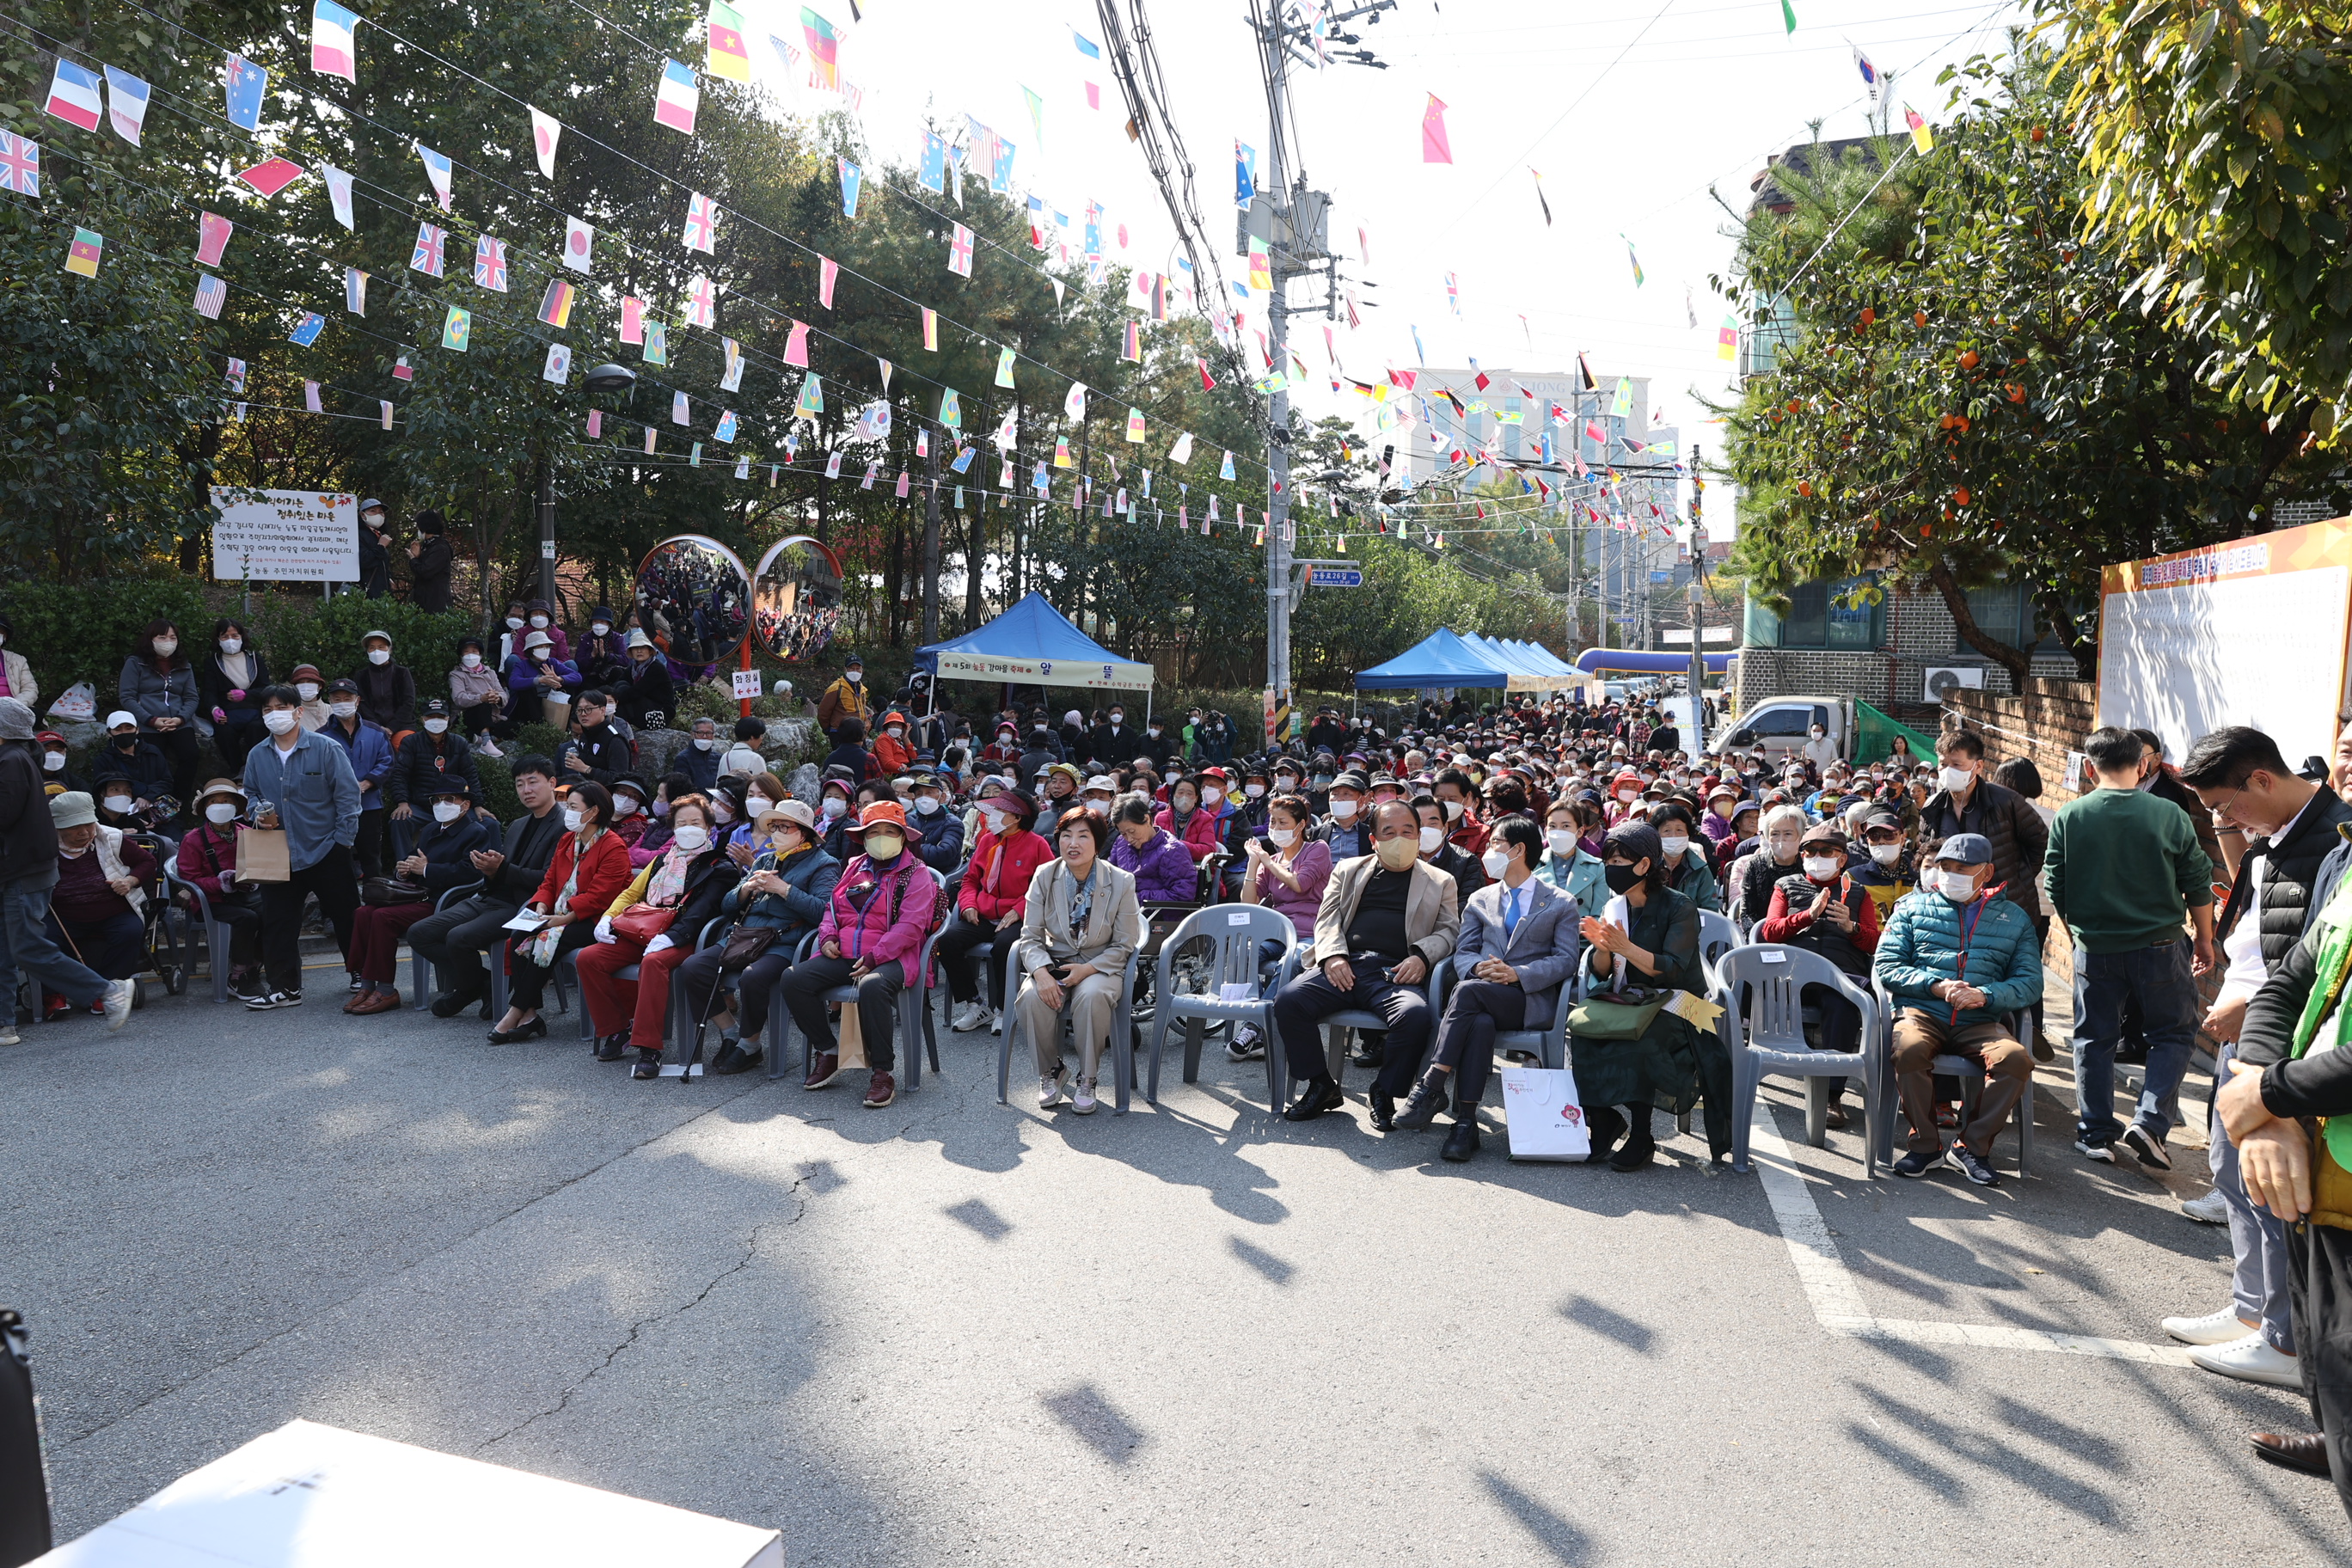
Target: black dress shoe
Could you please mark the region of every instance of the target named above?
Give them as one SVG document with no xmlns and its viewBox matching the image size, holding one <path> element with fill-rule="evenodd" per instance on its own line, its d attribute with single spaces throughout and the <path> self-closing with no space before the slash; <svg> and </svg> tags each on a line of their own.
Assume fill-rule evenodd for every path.
<svg viewBox="0 0 2352 1568">
<path fill-rule="evenodd" d="M 764 1064 L 764 1050 L 758 1047 L 747 1053 L 733 1042 L 723 1042 L 711 1061 L 708 1069 L 714 1075 L 727 1076 L 741 1073 Z"/>
<path fill-rule="evenodd" d="M 653 1048 L 639 1048 L 638 1059 L 632 1069 L 631 1076 L 634 1080 L 647 1080 L 660 1077 L 662 1051 Z"/>
<path fill-rule="evenodd" d="M 2250 1441 L 2259 1457 L 2274 1464 L 2326 1478 L 2330 1474 L 2326 1453 L 2326 1439 L 2323 1434 L 2283 1434 L 2258 1432 L 2251 1435 Z"/>
<path fill-rule="evenodd" d="M 1608 1162 L 1617 1143 L 1625 1137 L 1630 1129 L 1627 1120 L 1612 1106 L 1586 1107 L 1592 1147 L 1584 1163 L 1600 1163 Z"/>
<path fill-rule="evenodd" d="M 538 1016 L 510 1031 L 492 1030 L 488 1036 L 488 1044 L 501 1045 L 536 1037 L 544 1037 L 548 1032 L 544 1016 Z"/>
<path fill-rule="evenodd" d="M 485 994 L 453 992 L 436 996 L 430 1005 L 430 1014 L 438 1018 L 451 1018 L 479 1002 L 488 1000 Z"/>
<path fill-rule="evenodd" d="M 1385 1132 L 1394 1130 L 1396 1110 L 1393 1097 L 1385 1091 L 1375 1089 L 1369 1092 L 1368 1098 L 1372 1125 L 1378 1131 Z"/>
<path fill-rule="evenodd" d="M 1608 1162 L 1611 1170 L 1621 1173 L 1631 1173 L 1648 1168 L 1654 1161 L 1656 1146 L 1654 1137 L 1645 1132 L 1629 1140 Z"/>
<path fill-rule="evenodd" d="M 1480 1134 L 1475 1120 L 1465 1118 L 1455 1122 L 1441 1151 L 1441 1158 L 1451 1163 L 1465 1163 L 1471 1159 L 1480 1147 Z"/>
<path fill-rule="evenodd" d="M 1349 1060 L 1352 1066 L 1377 1070 L 1382 1064 L 1384 1052 L 1381 1046 L 1360 1041 L 1349 1056 Z"/>
<path fill-rule="evenodd" d="M 601 1062 L 616 1062 L 623 1059 L 628 1036 L 625 1033 L 600 1038 L 596 1043 L 593 1053 L 594 1058 Z"/>
<path fill-rule="evenodd" d="M 1339 1083 L 1330 1079 L 1317 1079 L 1307 1080 L 1296 1102 L 1283 1112 L 1286 1120 L 1296 1122 L 1311 1121 L 1328 1110 L 1340 1109 L 1345 1103 Z"/>
</svg>

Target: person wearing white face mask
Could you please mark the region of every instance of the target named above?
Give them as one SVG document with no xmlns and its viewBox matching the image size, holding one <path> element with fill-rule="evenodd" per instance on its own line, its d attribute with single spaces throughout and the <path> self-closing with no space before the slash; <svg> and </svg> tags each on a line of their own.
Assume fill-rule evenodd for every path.
<svg viewBox="0 0 2352 1568">
<path fill-rule="evenodd" d="M 853 986 L 869 1074 L 864 1107 L 887 1108 L 896 1098 L 896 1007 L 931 923 L 932 906 L 941 895 L 931 873 L 906 851 L 907 833 L 903 809 L 893 800 L 868 804 L 853 831 L 860 851 L 845 868 L 819 927 L 817 952 L 789 970 L 779 990 L 782 1001 L 807 1040 L 812 1067 L 802 1087 L 812 1091 L 828 1087 L 845 1072 L 824 995 L 845 984 Z"/>
<path fill-rule="evenodd" d="M 1314 840 L 1307 830 L 1313 819 L 1305 798 L 1290 792 L 1273 796 L 1265 834 L 1246 839 L 1247 864 L 1239 895 L 1243 903 L 1262 904 L 1290 919 L 1301 938 L 1312 940 L 1317 911 L 1334 865 L 1328 845 Z"/>
<path fill-rule="evenodd" d="M 225 617 L 215 623 L 208 652 L 198 657 L 200 729 L 208 723 L 216 748 L 232 771 L 241 768 L 246 752 L 263 736 L 257 692 L 272 684 L 272 677 L 245 625 Z"/>
<path fill-rule="evenodd" d="M 1659 835 L 1667 885 L 1688 899 L 1702 911 L 1720 913 L 1722 902 L 1719 889 L 1705 851 L 1705 839 L 1696 837 L 1692 810 L 1681 800 L 1670 800 L 1656 805 L 1647 819 Z"/>
<path fill-rule="evenodd" d="M 707 946 L 679 964 L 676 978 L 697 1021 L 697 1044 L 703 1026 L 712 1019 L 721 984 L 730 984 L 740 1005 L 721 1016 L 721 1041 L 710 1063 L 710 1072 L 726 1077 L 761 1066 L 766 1059 L 762 1040 L 776 987 L 793 962 L 800 942 L 822 920 L 840 875 L 840 865 L 816 844 L 814 812 L 799 799 L 788 799 L 755 824 L 763 839 L 761 850 L 744 877 L 722 901 L 722 912 L 738 918 L 726 941 Z M 749 941 L 764 941 L 767 945 L 745 955 Z"/>
<path fill-rule="evenodd" d="M 546 1035 L 546 1023 L 540 1010 L 546 984 L 563 955 L 593 942 L 597 926 L 612 902 L 633 880 L 626 847 L 609 830 L 612 812 L 611 794 L 602 784 L 590 781 L 572 784 L 561 808 L 563 829 L 549 868 L 524 910 L 546 917 L 533 934 L 517 939 L 509 950 L 509 1006 L 488 1037 L 494 1046 Z"/>
<path fill-rule="evenodd" d="M 717 914 L 745 870 L 712 837 L 707 803 L 690 794 L 672 803 L 670 846 L 639 871 L 630 885 L 614 899 L 595 928 L 596 943 L 574 961 L 585 1006 L 597 1039 L 596 1060 L 617 1061 L 632 1047 L 638 1053 L 632 1079 L 657 1078 L 675 969 L 694 952 L 693 933 Z M 635 980 L 622 974 L 632 964 L 639 970 Z"/>
<path fill-rule="evenodd" d="M 1316 828 L 1316 836 L 1327 845 L 1335 864 L 1371 852 L 1372 842 L 1367 807 L 1368 783 L 1362 773 L 1351 769 L 1336 775 L 1328 789 L 1326 819 Z"/>
<path fill-rule="evenodd" d="M 947 809 L 947 787 L 938 773 L 927 766 L 918 764 L 910 776 L 908 803 L 910 846 L 926 865 L 946 876 L 954 872 L 963 858 L 964 826 L 960 816 Z"/>
<path fill-rule="evenodd" d="M 1876 906 L 1883 928 L 1896 903 L 1917 885 L 1915 862 L 1911 859 L 1902 822 L 1891 809 L 1872 805 L 1862 815 L 1855 836 L 1857 851 L 1846 869 L 1850 879 L 1868 892 Z"/>
<path fill-rule="evenodd" d="M 464 737 L 471 745 L 487 736 L 497 721 L 507 692 L 497 670 L 485 657 L 482 640 L 469 636 L 460 640 L 457 663 L 448 673 L 451 708 L 456 710 Z"/>
<path fill-rule="evenodd" d="M 1802 871 L 1777 880 L 1766 918 L 1754 929 L 1757 942 L 1800 947 L 1825 958 L 1840 971 L 1866 985 L 1880 930 L 1876 906 L 1867 892 L 1844 875 L 1849 844 L 1840 828 L 1825 823 L 1805 831 L 1798 845 Z M 1819 1037 L 1812 1048 L 1841 1052 L 1856 1050 L 1862 1027 L 1859 1009 L 1824 986 L 1806 986 L 1803 1000 L 1820 1005 Z M 1829 1126 L 1842 1129 L 1848 1120 L 1842 1101 L 1844 1079 L 1830 1079 Z"/>
<path fill-rule="evenodd" d="M 481 788 L 473 748 L 452 726 L 451 703 L 436 698 L 424 702 L 418 727 L 400 740 L 383 788 L 390 807 L 390 828 L 396 853 L 406 858 L 414 844 L 413 826 L 432 796 L 435 785 L 445 777 L 463 780 L 471 794 Z"/>
<path fill-rule="evenodd" d="M 236 871 L 237 824 L 245 810 L 246 794 L 230 779 L 215 778 L 200 788 L 194 805 L 199 821 L 179 844 L 173 866 L 178 881 L 202 890 L 211 918 L 230 926 L 228 994 L 241 1002 L 255 994 L 259 956 L 260 898 L 257 884 L 238 881 Z"/>
<path fill-rule="evenodd" d="M 484 967 L 484 956 L 511 934 L 503 926 L 536 891 L 564 833 L 551 759 L 528 752 L 514 759 L 511 780 L 523 813 L 505 826 L 497 841 L 468 858 L 474 875 L 481 879 L 481 889 L 425 918 L 406 932 L 410 948 L 432 964 L 441 987 L 431 1006 L 435 1016 L 448 1018 L 479 1003 L 484 1022 L 491 1017 L 491 980 Z"/>
<path fill-rule="evenodd" d="M 297 665 L 287 678 L 298 700 L 297 716 L 300 728 L 313 731 L 323 730 L 330 719 L 325 698 L 327 684 L 325 678 L 316 666 L 309 664 Z"/>
<path fill-rule="evenodd" d="M 1899 1097 L 1910 1128 L 1907 1151 L 1893 1167 L 1899 1176 L 1918 1177 L 1946 1163 L 1979 1187 L 1999 1182 L 1989 1163 L 1994 1142 L 2032 1082 L 2032 1055 L 2005 1028 L 2004 1016 L 2025 1010 L 2042 994 L 2040 945 L 2032 919 L 2008 900 L 1985 896 L 1995 877 L 1990 843 L 1980 834 L 1948 837 L 1919 890 L 1899 900 L 1874 956 L 1873 973 L 1899 1009 L 1894 1026 L 1892 1060 Z M 1941 1054 L 1976 1059 L 1987 1074 L 1975 1114 L 1946 1151 L 1937 1126 L 1932 1063 Z"/>
<path fill-rule="evenodd" d="M 1488 881 L 1478 856 L 1465 852 L 1447 838 L 1449 824 L 1441 803 L 1431 794 L 1418 794 L 1411 801 L 1419 824 L 1417 841 L 1422 858 L 1454 879 L 1457 885 L 1457 909 Z"/>
<path fill-rule="evenodd" d="M 362 877 L 383 876 L 391 858 L 386 784 L 392 770 L 393 755 L 389 733 L 362 715 L 356 684 L 349 679 L 334 681 L 326 697 L 331 720 L 320 733 L 343 746 L 361 791 L 362 814 L 354 849 Z"/>
<path fill-rule="evenodd" d="M 410 670 L 394 660 L 390 635 L 379 630 L 362 635 L 363 659 L 351 678 L 357 690 L 361 716 L 392 732 L 406 731 L 415 726 L 416 685 Z"/>
<path fill-rule="evenodd" d="M 1938 770 L 1936 791 L 1921 805 L 1918 829 L 1921 861 L 1933 858 L 1942 839 L 1961 833 L 1979 834 L 1991 845 L 1996 875 L 1992 878 L 2006 898 L 2040 921 L 2043 917 L 2039 875 L 2047 853 L 2051 830 L 2028 801 L 1986 777 L 1984 740 L 1974 732 L 1958 730 L 1941 737 L 1937 744 Z"/>
<path fill-rule="evenodd" d="M 956 910 L 942 931 L 934 954 L 949 984 L 952 1030 L 964 1033 L 1000 1022 L 1007 996 L 1006 970 L 1024 912 L 1026 889 L 1037 868 L 1054 857 L 1054 846 L 1031 829 L 1036 809 L 1027 795 L 993 784 L 982 786 L 971 855 L 956 891 Z M 984 1002 L 980 994 L 980 964 L 987 960 L 988 993 Z"/>
<path fill-rule="evenodd" d="M 1565 795 L 1550 804 L 1545 815 L 1545 849 L 1538 863 L 1537 876 L 1573 900 L 1585 918 L 1601 918 L 1611 897 L 1601 860 L 1583 847 L 1577 809 Z"/>
<path fill-rule="evenodd" d="M 141 733 L 163 751 L 171 766 L 173 798 L 184 803 L 193 791 L 201 740 L 194 722 L 201 710 L 199 684 L 192 657 L 176 625 L 160 618 L 150 623 L 135 643 L 122 668 L 119 687 L 120 706 L 135 715 Z"/>
<path fill-rule="evenodd" d="M 352 920 L 359 901 L 351 850 L 361 829 L 362 796 L 347 749 L 330 737 L 301 728 L 298 693 L 279 685 L 262 693 L 263 720 L 269 737 L 247 753 L 242 782 L 258 828 L 283 830 L 289 876 L 285 881 L 262 883 L 262 948 L 268 989 L 246 1003 L 254 1011 L 301 1005 L 299 929 L 306 897 L 315 894 L 348 960 Z"/>
<path fill-rule="evenodd" d="M 1727 875 L 1727 885 L 1735 891 L 1727 912 L 1743 932 L 1750 931 L 1769 914 L 1771 897 L 1780 881 L 1798 867 L 1800 841 L 1809 826 L 1803 811 L 1792 804 L 1774 805 L 1761 816 L 1756 849 L 1734 862 Z"/>
<path fill-rule="evenodd" d="M 350 963 L 363 984 L 342 1009 L 350 1015 L 395 1011 L 402 1005 L 396 983 L 399 949 L 405 932 L 433 913 L 440 896 L 459 886 L 478 881 L 471 857 L 491 847 L 490 829 L 471 813 L 471 787 L 464 778 L 449 777 L 438 782 L 428 802 L 431 820 L 415 834 L 415 848 L 394 866 L 395 875 L 408 886 L 423 886 L 430 896 L 416 901 L 363 903 L 354 917 Z"/>
</svg>

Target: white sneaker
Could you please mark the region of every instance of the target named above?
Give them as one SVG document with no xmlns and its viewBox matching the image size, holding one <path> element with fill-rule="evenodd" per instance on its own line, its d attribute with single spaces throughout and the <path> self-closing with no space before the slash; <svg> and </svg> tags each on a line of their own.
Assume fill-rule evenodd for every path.
<svg viewBox="0 0 2352 1568">
<path fill-rule="evenodd" d="M 497 747 L 492 738 L 487 735 L 472 743 L 474 754 L 498 759 L 504 756 L 503 751 Z"/>
<path fill-rule="evenodd" d="M 989 1021 L 989 1010 L 982 1004 L 974 1000 L 961 1005 L 952 1018 L 950 1026 L 952 1032 L 969 1032 L 978 1028 Z"/>
<path fill-rule="evenodd" d="M 2233 1304 L 2200 1317 L 2172 1317 L 2162 1320 L 2160 1326 L 2170 1337 L 2192 1345 L 2211 1346 L 2233 1343 L 2254 1331 L 2240 1319 Z"/>
<path fill-rule="evenodd" d="M 133 1002 L 133 983 L 128 980 L 117 980 L 110 983 L 103 996 L 103 1005 L 106 1026 L 110 1030 L 120 1030 L 128 1020 Z"/>
<path fill-rule="evenodd" d="M 0 1021 L 0 1047 L 13 1046 L 21 1043 L 21 1038 L 16 1026 L 13 1022 Z"/>
<path fill-rule="evenodd" d="M 1050 1110 L 1058 1106 L 1063 1100 L 1063 1075 L 1058 1072 L 1051 1077 L 1041 1077 L 1038 1097 L 1039 1109 Z"/>
<path fill-rule="evenodd" d="M 2300 1389 L 2303 1385 L 2298 1358 L 2279 1352 L 2256 1332 L 2226 1344 L 2191 1351 L 2189 1360 L 2203 1369 L 2246 1382 L 2290 1389 Z"/>
<path fill-rule="evenodd" d="M 1263 1059 L 1265 1053 L 1265 1047 L 1255 1025 L 1238 1025 L 1235 1028 L 1233 1037 L 1227 1047 L 1228 1059 L 1236 1062 Z"/>
<path fill-rule="evenodd" d="M 1083 1115 L 1094 1113 L 1099 1104 L 1096 1093 L 1096 1079 L 1092 1078 L 1082 1078 L 1077 1080 L 1071 1106 L 1075 1113 Z"/>
<path fill-rule="evenodd" d="M 2221 1226 L 2229 1224 L 2229 1210 L 2227 1200 L 2216 1189 L 2199 1198 L 2181 1200 L 2179 1209 L 2188 1217 L 2201 1224 Z"/>
<path fill-rule="evenodd" d="M 1003 1010 L 995 1010 L 992 1016 L 991 1031 L 992 1035 L 1003 1035 L 1004 1028 L 1004 1015 Z"/>
</svg>

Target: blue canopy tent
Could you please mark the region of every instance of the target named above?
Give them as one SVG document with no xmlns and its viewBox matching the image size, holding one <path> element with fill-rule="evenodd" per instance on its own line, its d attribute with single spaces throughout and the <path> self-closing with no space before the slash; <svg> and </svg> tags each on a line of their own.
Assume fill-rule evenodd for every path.
<svg viewBox="0 0 2352 1568">
<path fill-rule="evenodd" d="M 1398 689 L 1442 687 L 1484 689 L 1535 689 L 1539 679 L 1505 660 L 1496 651 L 1443 626 L 1411 649 L 1354 677 L 1357 689 Z"/>
<path fill-rule="evenodd" d="M 1103 689 L 1151 691 L 1156 672 L 1152 664 L 1121 659 L 1078 629 L 1041 595 L 1033 591 L 992 621 L 961 637 L 921 647 L 916 652 L 914 665 L 941 679 Z"/>
</svg>

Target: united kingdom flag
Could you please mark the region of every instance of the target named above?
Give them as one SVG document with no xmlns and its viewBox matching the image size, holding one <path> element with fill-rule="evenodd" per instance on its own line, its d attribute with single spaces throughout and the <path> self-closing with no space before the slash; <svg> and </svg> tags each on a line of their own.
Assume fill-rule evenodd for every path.
<svg viewBox="0 0 2352 1568">
<path fill-rule="evenodd" d="M 698 193 L 691 195 L 681 236 L 683 244 L 687 248 L 706 254 L 713 254 L 719 210 L 712 199 Z"/>
<path fill-rule="evenodd" d="M 689 281 L 685 311 L 687 324 L 708 329 L 715 326 L 715 285 L 706 275 L 698 274 Z"/>
<path fill-rule="evenodd" d="M 410 264 L 411 268 L 438 279 L 444 277 L 444 258 L 446 230 L 429 223 L 422 223 L 420 227 Z"/>
<path fill-rule="evenodd" d="M 506 247 L 502 240 L 485 235 L 478 237 L 473 266 L 473 281 L 477 286 L 489 290 L 504 292 L 508 290 L 508 263 Z"/>
<path fill-rule="evenodd" d="M 969 279 L 971 275 L 974 244 L 974 233 L 971 228 L 959 223 L 954 225 L 948 264 L 950 271 Z"/>
<path fill-rule="evenodd" d="M 40 146 L 36 141 L 0 131 L 0 189 L 31 196 L 40 195 Z"/>
</svg>

